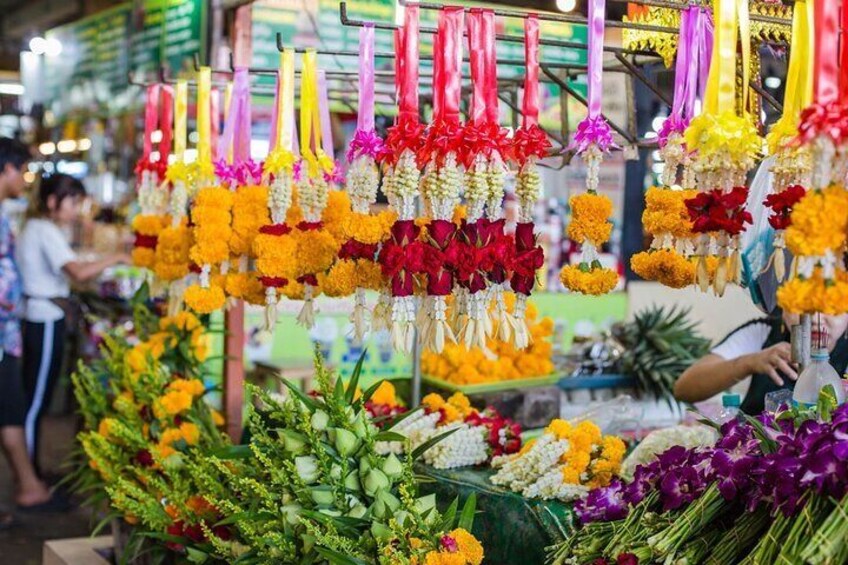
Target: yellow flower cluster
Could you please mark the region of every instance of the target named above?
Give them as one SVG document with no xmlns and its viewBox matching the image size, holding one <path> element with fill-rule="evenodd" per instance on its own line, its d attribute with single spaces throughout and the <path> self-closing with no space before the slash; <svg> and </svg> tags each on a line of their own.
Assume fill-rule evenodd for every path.
<svg viewBox="0 0 848 565">
<path fill-rule="evenodd" d="M 457 421 L 461 421 L 467 416 L 477 411 L 471 405 L 467 396 L 460 392 L 456 392 L 446 400 L 440 395 L 436 393 L 432 393 L 425 396 L 421 401 L 421 405 L 430 412 L 443 411 L 444 417 L 442 424 L 448 424 Z"/>
<path fill-rule="evenodd" d="M 463 344 L 447 343 L 441 354 L 425 350 L 422 355 L 422 369 L 424 373 L 455 384 L 467 385 L 543 376 L 553 372 L 552 345 L 548 338 L 553 335 L 553 320 L 547 317 L 538 320 L 538 311 L 533 303 L 528 303 L 526 311 L 526 319 L 531 336 L 531 343 L 526 349 L 517 349 L 513 344 L 496 339 L 489 339 L 487 343 L 488 353 L 479 348 L 474 348 L 469 351 Z M 511 313 L 514 307 L 514 294 L 505 294 L 507 311 Z"/>
<path fill-rule="evenodd" d="M 592 488 L 606 486 L 618 474 L 626 449 L 624 442 L 616 436 L 603 436 L 599 427 L 591 421 L 583 421 L 574 426 L 563 420 L 553 420 L 544 433 L 551 434 L 559 440 L 568 440 L 569 448 L 560 458 L 562 479 L 565 484 L 582 485 Z"/>
<path fill-rule="evenodd" d="M 395 387 L 390 381 L 385 380 L 384 379 L 372 395 L 370 399 L 372 403 L 377 405 L 393 407 L 401 405 L 397 397 Z"/>
<path fill-rule="evenodd" d="M 257 258 L 255 263 L 258 272 L 263 276 L 274 278 L 294 279 L 296 275 L 296 266 L 298 257 L 297 240 L 289 234 L 281 236 L 266 234 L 259 234 L 254 240 L 254 251 Z"/>
<path fill-rule="evenodd" d="M 297 277 L 310 274 L 316 274 L 325 272 L 333 265 L 341 245 L 328 229 L 305 231 L 296 230 L 292 233 L 297 243 L 297 252 L 296 271 Z"/>
<path fill-rule="evenodd" d="M 646 280 L 656 281 L 671 288 L 680 289 L 692 285 L 695 281 L 695 262 L 679 254 L 674 249 L 658 249 L 639 253 L 632 256 L 630 265 L 636 275 Z"/>
<path fill-rule="evenodd" d="M 163 228 L 167 225 L 168 217 L 159 215 L 151 215 L 139 214 L 134 217 L 132 221 L 132 228 L 134 232 L 142 236 L 149 237 L 158 237 Z M 153 269 L 156 261 L 156 253 L 154 248 L 137 246 L 132 249 L 132 260 L 134 265 L 143 268 Z"/>
<path fill-rule="evenodd" d="M 184 220 L 180 225 L 166 227 L 159 233 L 155 254 L 154 274 L 160 279 L 166 281 L 173 281 L 181 279 L 188 275 L 190 264 L 191 233 Z"/>
<path fill-rule="evenodd" d="M 591 267 L 584 264 L 578 265 L 570 265 L 566 266 L 561 270 L 560 279 L 564 286 L 570 290 L 576 292 L 589 295 L 603 295 L 613 290 L 618 283 L 619 279 L 618 274 L 613 270 L 596 265 Z"/>
<path fill-rule="evenodd" d="M 258 304 L 260 305 L 265 303 L 265 292 L 264 287 L 254 273 L 250 272 L 243 273 L 233 272 L 229 272 L 226 277 L 225 290 L 227 295 L 238 299 L 242 299 L 252 304 Z"/>
<path fill-rule="evenodd" d="M 788 249 L 796 256 L 824 256 L 828 251 L 839 253 L 845 245 L 848 228 L 848 191 L 843 187 L 834 185 L 822 190 L 810 190 L 793 208 L 791 216 L 791 224 L 786 231 L 786 241 Z"/>
<path fill-rule="evenodd" d="M 230 224 L 233 201 L 233 193 L 227 189 L 222 187 L 206 187 L 198 191 L 191 213 L 194 224 L 194 243 L 189 254 L 196 265 L 216 265 L 225 261 L 229 258 L 229 248 L 228 244 L 232 231 Z"/>
<path fill-rule="evenodd" d="M 797 276 L 783 284 L 777 291 L 777 298 L 778 304 L 784 311 L 799 314 L 807 314 L 820 313 L 828 315 L 839 315 L 848 313 L 848 274 L 843 271 L 837 271 L 834 279 L 828 280 L 824 279 L 821 268 L 816 268 L 812 277 L 808 278 Z"/>
<path fill-rule="evenodd" d="M 176 452 L 174 444 L 181 441 L 190 446 L 195 445 L 199 442 L 200 436 L 200 431 L 196 424 L 188 422 L 182 422 L 178 428 L 171 428 L 163 431 L 156 449 L 159 459 L 163 460 Z"/>
<path fill-rule="evenodd" d="M 392 211 L 383 211 L 376 214 L 362 214 L 351 212 L 347 218 L 344 227 L 344 240 L 354 240 L 361 243 L 368 244 L 376 244 L 387 240 L 390 234 L 390 229 L 397 217 L 396 213 Z"/>
<path fill-rule="evenodd" d="M 320 285 L 323 293 L 329 297 L 342 297 L 351 295 L 357 287 L 359 278 L 358 273 L 358 262 L 351 260 L 339 260 L 335 262 L 326 275 L 322 275 Z"/>
<path fill-rule="evenodd" d="M 330 233 L 337 242 L 339 246 L 346 241 L 346 230 L 351 214 L 351 202 L 347 192 L 338 190 L 333 190 L 328 193 L 328 198 L 327 205 L 322 214 L 322 221 L 324 225 L 324 229 Z"/>
<path fill-rule="evenodd" d="M 570 197 L 569 203 L 572 211 L 572 217 L 567 229 L 567 236 L 581 245 L 588 242 L 598 248 L 609 240 L 612 230 L 612 223 L 608 221 L 612 213 L 613 204 L 608 196 L 590 192 Z"/>
<path fill-rule="evenodd" d="M 253 252 L 253 242 L 260 228 L 270 222 L 270 216 L 267 204 L 268 196 L 268 187 L 259 185 L 240 186 L 233 196 L 232 214 L 232 234 L 229 240 L 230 250 L 233 255 L 237 256 L 246 255 L 250 256 Z"/>
<path fill-rule="evenodd" d="M 699 160 L 703 160 L 710 168 L 727 167 L 750 169 L 762 150 L 762 140 L 752 121 L 746 116 L 739 116 L 733 110 L 719 115 L 705 112 L 692 120 L 685 133 L 686 147 L 698 149 Z"/>
<path fill-rule="evenodd" d="M 692 198 L 698 193 L 694 190 L 676 190 L 658 187 L 651 187 L 645 193 L 646 207 L 642 217 L 642 222 L 646 232 L 653 235 L 670 234 L 675 237 L 684 238 L 692 236 L 691 223 L 685 201 Z"/>
<path fill-rule="evenodd" d="M 482 544 L 469 532 L 461 528 L 453 530 L 446 535 L 455 542 L 456 550 L 450 550 L 444 547 L 437 551 L 431 551 L 426 554 L 424 561 L 424 565 L 480 565 L 484 557 L 484 550 Z"/>
<path fill-rule="evenodd" d="M 204 288 L 198 285 L 193 285 L 186 289 L 184 296 L 184 301 L 189 308 L 198 313 L 207 314 L 216 311 L 223 307 L 226 301 L 226 297 L 223 289 L 219 285 L 213 284 L 208 288 Z"/>
</svg>

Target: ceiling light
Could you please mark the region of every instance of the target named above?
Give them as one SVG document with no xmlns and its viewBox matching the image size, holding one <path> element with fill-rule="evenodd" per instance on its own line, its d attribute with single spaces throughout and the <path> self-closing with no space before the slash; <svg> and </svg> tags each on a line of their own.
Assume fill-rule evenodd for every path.
<svg viewBox="0 0 848 565">
<path fill-rule="evenodd" d="M 764 79 L 764 85 L 768 88 L 773 89 L 777 89 L 782 85 L 782 81 L 779 77 L 769 76 Z"/>
<path fill-rule="evenodd" d="M 83 138 L 78 141 L 77 146 L 78 150 L 81 151 L 87 151 L 91 148 L 92 144 L 91 140 L 88 138 Z"/>
<path fill-rule="evenodd" d="M 77 146 L 77 142 L 71 139 L 67 139 L 59 141 L 56 145 L 56 149 L 61 153 L 70 153 L 76 150 Z"/>
<path fill-rule="evenodd" d="M 30 171 L 28 171 L 23 174 L 23 178 L 26 183 L 30 184 L 34 182 L 36 178 L 35 174 Z"/>
<path fill-rule="evenodd" d="M 38 55 L 42 55 L 46 53 L 48 43 L 46 39 L 40 36 L 36 36 L 31 39 L 29 43 L 30 50 L 34 53 Z"/>
<path fill-rule="evenodd" d="M 25 94 L 25 89 L 23 85 L 19 83 L 0 83 L 0 95 L 4 95 L 19 96 Z"/>
<path fill-rule="evenodd" d="M 570 12 L 575 10 L 577 4 L 576 0 L 556 0 L 556 5 L 559 10 L 563 12 Z"/>
<path fill-rule="evenodd" d="M 48 57 L 55 57 L 61 54 L 63 49 L 62 43 L 58 39 L 54 38 L 47 38 L 45 47 L 44 52 Z"/>
<path fill-rule="evenodd" d="M 51 142 L 46 142 L 39 145 L 38 149 L 41 154 L 47 156 L 54 154 L 56 150 L 55 144 Z"/>
</svg>

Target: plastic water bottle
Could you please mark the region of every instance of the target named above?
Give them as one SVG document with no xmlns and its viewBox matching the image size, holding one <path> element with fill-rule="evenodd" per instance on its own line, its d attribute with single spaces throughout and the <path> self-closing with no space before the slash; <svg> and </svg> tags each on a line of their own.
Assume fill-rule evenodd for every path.
<svg viewBox="0 0 848 565">
<path fill-rule="evenodd" d="M 719 415 L 719 423 L 723 424 L 739 417 L 740 412 L 741 400 L 740 395 L 735 393 L 725 393 L 722 397 L 722 410 Z"/>
<path fill-rule="evenodd" d="M 811 357 L 811 362 L 801 373 L 794 388 L 793 401 L 802 406 L 811 407 L 817 404 L 821 390 L 828 385 L 832 385 L 835 392 L 838 405 L 845 402 L 846 396 L 842 381 L 836 371 L 829 362 L 829 355 L 827 349 L 822 348 L 813 350 Z"/>
</svg>

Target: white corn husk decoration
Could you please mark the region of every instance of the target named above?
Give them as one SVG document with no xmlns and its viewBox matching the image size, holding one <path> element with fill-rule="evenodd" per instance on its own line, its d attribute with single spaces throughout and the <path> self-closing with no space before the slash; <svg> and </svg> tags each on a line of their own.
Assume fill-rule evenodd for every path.
<svg viewBox="0 0 848 565">
<path fill-rule="evenodd" d="M 347 190 L 351 199 L 351 206 L 354 213 L 363 215 L 369 213 L 371 205 L 376 201 L 379 185 L 379 172 L 374 158 L 369 155 L 361 155 L 352 162 L 347 177 Z M 357 287 L 354 292 L 355 302 L 350 318 L 352 324 L 355 338 L 360 343 L 365 339 L 371 323 L 371 316 L 366 301 L 366 289 Z"/>
<path fill-rule="evenodd" d="M 315 175 L 308 175 L 307 172 L 310 167 L 305 167 L 302 172 L 303 178 L 298 185 L 298 200 L 305 222 L 314 223 L 321 221 L 322 214 L 328 203 L 329 185 L 320 168 Z M 314 326 L 316 310 L 314 303 L 314 288 L 311 284 L 304 282 L 304 298 L 301 310 L 297 317 L 297 323 L 303 327 L 310 329 Z"/>
</svg>

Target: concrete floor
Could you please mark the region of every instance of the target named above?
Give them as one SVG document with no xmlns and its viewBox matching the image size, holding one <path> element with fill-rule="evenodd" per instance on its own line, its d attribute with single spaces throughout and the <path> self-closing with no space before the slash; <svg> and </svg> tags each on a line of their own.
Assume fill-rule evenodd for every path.
<svg viewBox="0 0 848 565">
<path fill-rule="evenodd" d="M 16 513 L 18 527 L 0 533 L 0 565 L 37 565 L 41 563 L 43 541 L 54 539 L 88 536 L 92 524 L 91 513 L 86 509 L 77 508 L 67 513 L 40 513 L 36 514 Z M 74 417 L 64 416 L 60 417 L 45 417 L 42 430 L 43 451 L 41 462 L 45 466 L 44 473 L 48 476 L 55 476 L 63 474 L 62 465 L 73 448 L 76 421 Z M 14 510 L 12 483 L 9 467 L 4 457 L 0 460 L 0 510 L 7 512 Z"/>
</svg>

